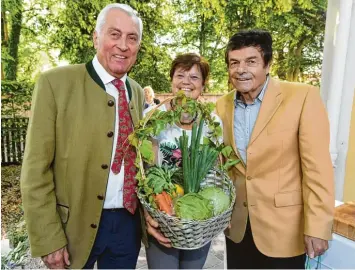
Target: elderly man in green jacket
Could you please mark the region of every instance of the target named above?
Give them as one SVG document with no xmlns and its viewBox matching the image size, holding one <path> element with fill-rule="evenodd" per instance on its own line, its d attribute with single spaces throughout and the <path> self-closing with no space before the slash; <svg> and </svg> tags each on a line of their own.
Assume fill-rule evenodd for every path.
<svg viewBox="0 0 355 270">
<path fill-rule="evenodd" d="M 93 39 L 97 54 L 90 63 L 56 68 L 42 74 L 38 81 L 33 95 L 32 114 L 29 125 L 21 178 L 21 190 L 32 255 L 36 257 L 41 256 L 48 268 L 93 268 L 96 261 L 99 268 L 135 268 L 141 244 L 141 222 L 135 190 L 136 185 L 134 161 L 136 153 L 126 140 L 128 135 L 141 118 L 144 101 L 142 87 L 126 75 L 136 61 L 142 36 L 142 21 L 130 6 L 122 4 L 110 4 L 103 9 L 98 16 Z"/>
</svg>

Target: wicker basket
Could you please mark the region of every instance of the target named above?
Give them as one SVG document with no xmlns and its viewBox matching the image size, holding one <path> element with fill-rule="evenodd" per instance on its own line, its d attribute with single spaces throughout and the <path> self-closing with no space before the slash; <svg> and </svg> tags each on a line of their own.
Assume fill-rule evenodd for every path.
<svg viewBox="0 0 355 270">
<path fill-rule="evenodd" d="M 191 250 L 200 248 L 208 243 L 227 228 L 231 219 L 232 211 L 235 201 L 235 189 L 232 182 L 226 173 L 215 168 L 215 169 L 210 170 L 200 185 L 201 189 L 211 186 L 219 187 L 229 196 L 231 200 L 229 208 L 222 213 L 207 220 L 183 220 L 177 217 L 172 216 L 151 207 L 151 206 L 146 200 L 144 195 L 137 191 L 137 196 L 142 204 L 148 212 L 159 224 L 159 228 L 163 235 L 170 240 L 173 247 L 178 249 Z M 154 112 L 161 106 L 176 98 L 172 97 L 166 99 L 147 114 L 144 125 L 148 122 Z M 141 154 L 138 150 L 137 154 L 140 161 L 140 171 L 142 176 L 145 176 Z"/>
<path fill-rule="evenodd" d="M 166 238 L 170 239 L 172 246 L 178 249 L 191 250 L 199 248 L 205 245 L 222 232 L 228 227 L 232 213 L 233 206 L 235 201 L 235 189 L 233 184 L 226 173 L 216 169 L 212 169 L 208 174 L 200 185 L 201 189 L 205 187 L 213 186 L 221 188 L 226 194 L 230 196 L 231 201 L 228 209 L 222 213 L 216 216 L 206 220 L 193 221 L 189 220 L 182 220 L 177 217 L 170 216 L 162 212 L 151 207 L 149 203 L 145 199 L 144 194 L 137 193 L 139 200 L 152 217 L 159 223 L 160 230 Z"/>
</svg>

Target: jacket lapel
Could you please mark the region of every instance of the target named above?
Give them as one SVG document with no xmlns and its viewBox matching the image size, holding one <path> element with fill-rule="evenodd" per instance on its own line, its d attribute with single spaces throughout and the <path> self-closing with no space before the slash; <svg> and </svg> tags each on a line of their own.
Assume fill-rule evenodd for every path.
<svg viewBox="0 0 355 270">
<path fill-rule="evenodd" d="M 94 81 L 99 86 L 105 91 L 106 91 L 105 88 L 104 84 L 97 73 L 96 72 L 93 66 L 92 61 L 90 61 L 84 66 L 86 66 L 87 72 L 88 72 L 90 76 Z"/>
<path fill-rule="evenodd" d="M 240 161 L 239 163 L 234 166 L 242 173 L 245 174 L 245 165 L 242 159 L 236 146 L 234 132 L 234 103 L 235 91 L 234 91 L 228 95 L 227 101 L 225 105 L 226 111 L 226 115 L 232 117 L 226 117 L 226 120 L 227 119 L 225 128 L 229 139 L 230 140 L 230 144 L 232 147 L 236 156 Z"/>
<path fill-rule="evenodd" d="M 249 144 L 249 146 L 253 143 L 260 134 L 272 117 L 280 105 L 282 101 L 282 94 L 280 90 L 279 84 L 274 79 L 270 79 L 269 84 L 267 87 L 265 95 L 255 124 Z"/>
<path fill-rule="evenodd" d="M 138 124 L 139 118 L 137 110 L 135 109 L 136 105 L 136 101 L 137 97 L 134 97 L 132 91 L 133 93 L 132 88 L 129 81 L 130 79 L 127 75 L 126 84 L 126 88 L 128 93 L 129 99 L 129 104 L 130 112 L 134 126 Z M 106 91 L 105 85 L 104 84 L 95 70 L 93 66 L 92 61 L 89 61 L 86 65 L 87 72 L 88 72 L 94 83 L 92 84 L 98 86 L 105 91 Z"/>
<path fill-rule="evenodd" d="M 86 63 L 86 68 L 91 78 L 105 91 L 106 91 L 105 85 L 104 84 L 97 73 L 93 65 L 92 61 L 88 61 L 90 62 Z M 132 98 L 132 92 L 130 84 L 128 80 L 129 77 L 127 75 L 126 84 L 126 88 L 128 93 L 129 99 L 130 101 Z"/>
</svg>

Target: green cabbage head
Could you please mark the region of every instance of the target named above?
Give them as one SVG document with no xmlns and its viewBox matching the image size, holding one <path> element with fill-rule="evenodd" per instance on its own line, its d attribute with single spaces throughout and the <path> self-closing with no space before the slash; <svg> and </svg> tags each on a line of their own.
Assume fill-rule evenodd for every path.
<svg viewBox="0 0 355 270">
<path fill-rule="evenodd" d="M 176 216 L 182 219 L 191 220 L 204 220 L 212 217 L 213 213 L 213 207 L 208 199 L 203 198 L 202 196 L 196 193 L 189 193 L 176 200 L 175 207 Z"/>
<path fill-rule="evenodd" d="M 230 198 L 221 188 L 213 187 L 207 187 L 199 192 L 200 195 L 204 198 L 210 200 L 213 206 L 213 214 L 214 216 L 218 215 L 228 209 L 230 204 Z"/>
</svg>

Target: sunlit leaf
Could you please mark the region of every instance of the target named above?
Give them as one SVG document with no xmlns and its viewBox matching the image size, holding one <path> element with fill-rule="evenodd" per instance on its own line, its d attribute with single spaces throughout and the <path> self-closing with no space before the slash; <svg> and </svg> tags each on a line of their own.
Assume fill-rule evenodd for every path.
<svg viewBox="0 0 355 270">
<path fill-rule="evenodd" d="M 224 147 L 221 151 L 221 152 L 223 155 L 223 156 L 227 158 L 230 157 L 231 154 L 233 150 L 231 146 L 228 146 Z"/>
<path fill-rule="evenodd" d="M 240 161 L 241 160 L 232 159 L 228 159 L 223 166 L 226 171 L 227 171 L 233 166 L 239 163 Z"/>
<path fill-rule="evenodd" d="M 152 143 L 150 140 L 145 139 L 144 141 L 143 139 L 141 146 L 140 145 L 139 150 L 141 153 L 143 158 L 149 162 L 152 162 L 154 159 L 154 155 Z"/>
</svg>

